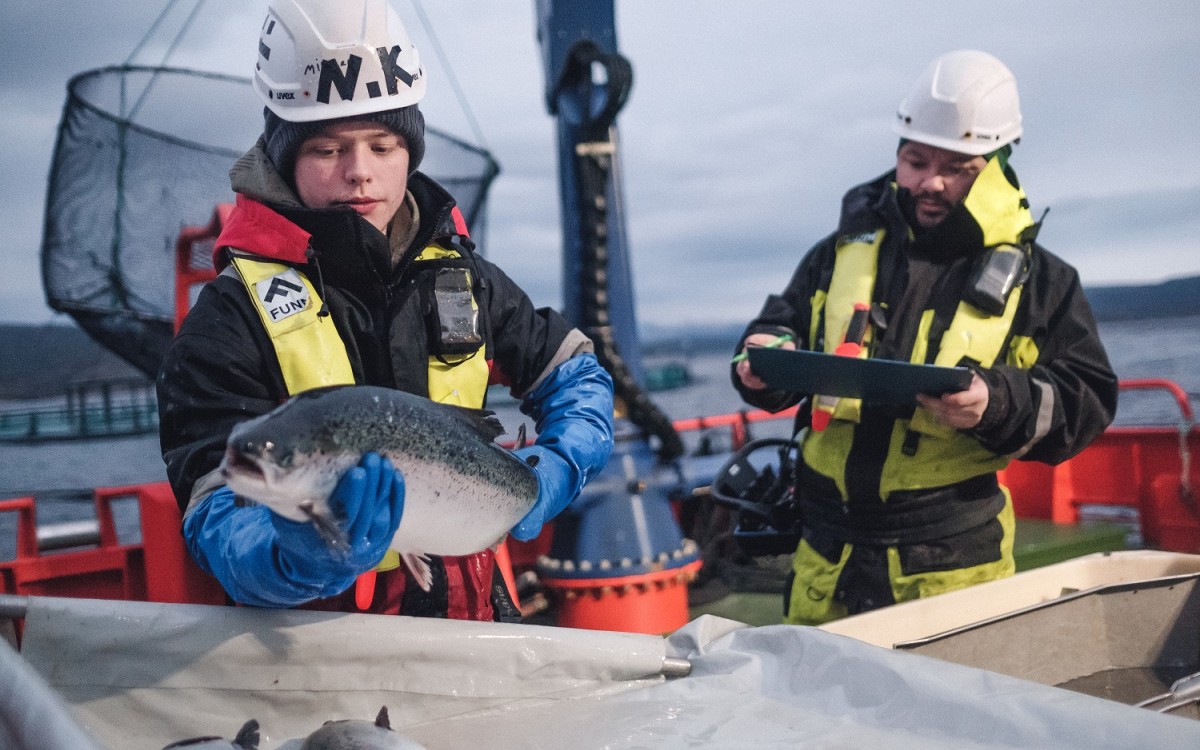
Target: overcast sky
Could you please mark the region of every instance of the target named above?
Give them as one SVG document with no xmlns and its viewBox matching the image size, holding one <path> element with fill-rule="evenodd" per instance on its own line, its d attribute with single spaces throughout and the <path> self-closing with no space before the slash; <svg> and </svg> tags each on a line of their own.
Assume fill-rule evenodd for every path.
<svg viewBox="0 0 1200 750">
<path fill-rule="evenodd" d="M 896 105 L 926 64 L 943 51 L 960 48 L 985 49 L 1005 61 L 1018 78 L 1026 132 L 1012 159 L 1036 212 L 1052 207 L 1040 240 L 1079 269 L 1085 284 L 1142 283 L 1200 274 L 1200 8 L 1196 0 L 1059 0 L 942 0 L 827 3 L 693 0 L 617 0 L 618 45 L 635 69 L 632 96 L 618 120 L 638 316 L 643 323 L 742 323 L 756 313 L 765 295 L 781 289 L 805 249 L 833 229 L 844 190 L 890 169 L 897 141 L 889 127 Z M 554 124 L 544 108 L 542 63 L 535 39 L 534 0 L 424 0 L 423 5 L 485 140 L 503 169 L 491 195 L 486 251 L 541 304 L 560 305 L 560 249 Z M 0 157 L 6 264 L 0 279 L 0 322 L 68 321 L 46 307 L 39 270 L 46 180 L 68 79 L 83 70 L 125 62 L 163 9 L 167 0 L 52 0 L 46 3 L 5 3 L 0 13 Z M 266 1 L 206 0 L 169 64 L 249 76 Z M 472 142 L 477 141 L 410 0 L 393 0 L 423 56 L 430 92 L 422 106 L 430 125 Z M 194 2 L 182 0 L 134 63 L 157 64 Z"/>
</svg>

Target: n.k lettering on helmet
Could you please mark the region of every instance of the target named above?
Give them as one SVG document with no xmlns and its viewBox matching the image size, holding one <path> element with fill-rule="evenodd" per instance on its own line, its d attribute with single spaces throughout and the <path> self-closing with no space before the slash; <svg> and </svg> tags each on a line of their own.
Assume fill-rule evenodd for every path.
<svg viewBox="0 0 1200 750">
<path fill-rule="evenodd" d="M 387 0 L 271 0 L 260 33 L 258 56 L 252 85 L 269 110 L 287 122 L 308 122 L 366 115 L 414 105 L 425 96 L 426 82 L 419 56 L 400 19 Z"/>
</svg>

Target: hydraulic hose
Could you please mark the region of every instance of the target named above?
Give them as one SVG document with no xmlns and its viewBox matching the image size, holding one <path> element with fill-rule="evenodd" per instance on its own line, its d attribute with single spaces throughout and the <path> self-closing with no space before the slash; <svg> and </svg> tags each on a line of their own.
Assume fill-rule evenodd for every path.
<svg viewBox="0 0 1200 750">
<path fill-rule="evenodd" d="M 632 84 L 632 69 L 627 60 L 618 54 L 604 54 L 592 44 L 585 43 L 575 46 L 564 79 L 590 75 L 593 64 L 603 65 L 606 73 L 607 94 L 604 107 L 589 119 L 581 130 L 575 151 L 584 238 L 582 256 L 581 328 L 594 342 L 597 358 L 613 377 L 615 394 L 625 406 L 626 416 L 632 423 L 659 439 L 658 457 L 664 464 L 684 454 L 684 446 L 670 418 L 657 407 L 636 380 L 622 357 L 614 335 L 609 314 L 608 192 L 615 153 L 613 123 L 617 113 L 626 100 Z"/>
</svg>

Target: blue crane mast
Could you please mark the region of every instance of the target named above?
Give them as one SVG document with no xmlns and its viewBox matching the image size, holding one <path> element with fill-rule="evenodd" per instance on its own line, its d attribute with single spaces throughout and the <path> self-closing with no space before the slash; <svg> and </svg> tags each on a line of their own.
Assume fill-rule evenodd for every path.
<svg viewBox="0 0 1200 750">
<path fill-rule="evenodd" d="M 617 51 L 614 0 L 537 0 L 538 36 L 545 67 L 545 103 L 557 124 L 558 170 L 562 230 L 564 316 L 593 339 L 598 357 L 614 378 L 617 404 L 617 444 L 607 468 L 558 521 L 550 554 L 538 570 L 547 587 L 567 589 L 578 611 L 560 612 L 560 623 L 612 629 L 668 630 L 687 622 L 686 585 L 701 563 L 695 544 L 683 537 L 669 502 L 687 490 L 681 463 L 683 444 L 670 421 L 647 396 L 636 322 L 633 287 L 624 216 L 616 118 L 632 90 L 632 65 Z M 625 594 L 588 611 L 585 604 L 617 589 Z"/>
</svg>

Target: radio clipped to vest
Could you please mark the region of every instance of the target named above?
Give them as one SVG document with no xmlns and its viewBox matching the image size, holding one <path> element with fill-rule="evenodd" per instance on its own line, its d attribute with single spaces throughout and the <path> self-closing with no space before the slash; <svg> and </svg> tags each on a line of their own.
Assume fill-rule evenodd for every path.
<svg viewBox="0 0 1200 750">
<path fill-rule="evenodd" d="M 471 354 L 477 351 L 483 342 L 478 323 L 478 308 L 472 295 L 470 274 L 466 268 L 442 267 L 435 270 L 428 319 L 431 354 L 442 356 Z"/>
<path fill-rule="evenodd" d="M 1020 233 L 1017 244 L 1001 244 L 987 248 L 975 263 L 963 295 L 963 300 L 982 311 L 995 317 L 1004 314 L 1008 299 L 1013 289 L 1025 283 L 1028 278 L 1032 264 L 1031 249 L 1049 209 L 1046 208 L 1037 222 L 1031 224 Z"/>
<path fill-rule="evenodd" d="M 1008 298 L 1014 288 L 1024 283 L 1029 273 L 1029 254 L 1027 249 L 1016 245 L 1006 244 L 989 248 L 977 259 L 963 293 L 963 301 L 992 316 L 1003 315 Z"/>
</svg>

